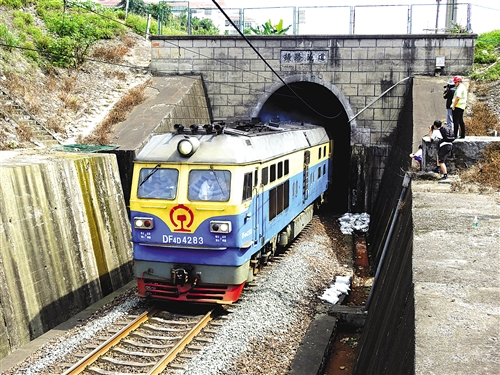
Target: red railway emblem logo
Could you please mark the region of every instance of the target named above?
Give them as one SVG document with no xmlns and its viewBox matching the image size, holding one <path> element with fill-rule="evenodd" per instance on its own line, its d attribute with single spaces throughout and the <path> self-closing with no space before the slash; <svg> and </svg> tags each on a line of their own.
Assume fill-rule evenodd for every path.
<svg viewBox="0 0 500 375">
<path fill-rule="evenodd" d="M 192 226 L 194 219 L 194 215 L 191 209 L 183 204 L 178 204 L 180 205 L 175 206 L 170 210 L 169 215 L 171 223 L 175 226 L 174 232 L 191 232 L 190 227 Z"/>
</svg>

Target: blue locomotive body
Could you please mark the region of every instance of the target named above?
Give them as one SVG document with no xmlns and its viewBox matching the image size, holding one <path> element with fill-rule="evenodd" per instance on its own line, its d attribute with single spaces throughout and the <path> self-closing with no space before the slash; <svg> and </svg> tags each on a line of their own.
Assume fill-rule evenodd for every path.
<svg viewBox="0 0 500 375">
<path fill-rule="evenodd" d="M 278 246 L 286 246 L 312 218 L 314 204 L 321 204 L 329 182 L 330 142 L 323 127 L 300 123 L 274 124 L 250 123 L 236 123 L 204 126 L 193 125 L 188 131 L 179 125 L 176 132 L 153 137 L 139 154 L 135 162 L 130 205 L 134 251 L 134 264 L 140 295 L 157 299 L 220 303 L 231 303 L 237 300 L 244 286 L 275 252 Z"/>
</svg>

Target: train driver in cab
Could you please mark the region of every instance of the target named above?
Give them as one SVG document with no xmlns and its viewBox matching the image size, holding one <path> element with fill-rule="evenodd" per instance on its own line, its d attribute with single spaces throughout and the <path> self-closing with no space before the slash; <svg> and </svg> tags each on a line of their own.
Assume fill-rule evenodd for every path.
<svg viewBox="0 0 500 375">
<path fill-rule="evenodd" d="M 207 178 L 202 184 L 200 188 L 199 197 L 202 200 L 212 200 L 212 198 L 215 194 L 216 184 L 215 177 L 213 173 L 210 173 Z"/>
<path fill-rule="evenodd" d="M 199 191 L 198 197 L 200 200 L 215 201 L 227 201 L 229 197 L 228 194 L 228 189 L 225 183 L 222 178 L 217 178 L 213 172 L 206 173 L 206 180 L 202 184 Z"/>
<path fill-rule="evenodd" d="M 161 185 L 160 181 L 156 181 L 153 186 L 153 190 L 146 197 L 157 198 L 172 199 L 173 197 L 172 187 L 166 187 Z"/>
</svg>

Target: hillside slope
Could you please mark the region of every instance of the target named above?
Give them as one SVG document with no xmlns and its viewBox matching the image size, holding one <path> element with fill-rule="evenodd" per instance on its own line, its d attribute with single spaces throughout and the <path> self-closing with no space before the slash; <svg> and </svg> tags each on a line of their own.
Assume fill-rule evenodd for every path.
<svg viewBox="0 0 500 375">
<path fill-rule="evenodd" d="M 130 32 L 115 39 L 101 41 L 94 47 L 89 59 L 78 69 L 51 68 L 44 71 L 25 59 L 20 50 L 0 48 L 0 89 L 28 114 L 48 130 L 63 144 L 75 143 L 79 139 L 89 134 L 106 115 L 117 101 L 132 88 L 147 81 L 150 77 L 148 70 L 151 55 L 150 42 L 134 33 Z M 31 135 L 29 130 L 13 121 L 9 108 L 0 105 L 0 150 L 35 147 L 38 145 L 30 141 Z M 105 62 L 105 58 L 113 50 L 115 54 L 111 62 Z M 115 52 L 120 50 L 120 56 Z"/>
</svg>

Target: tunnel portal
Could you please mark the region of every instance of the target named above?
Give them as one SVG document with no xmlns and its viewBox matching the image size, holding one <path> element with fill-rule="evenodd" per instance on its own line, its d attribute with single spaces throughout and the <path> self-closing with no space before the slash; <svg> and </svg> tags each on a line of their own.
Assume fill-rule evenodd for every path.
<svg viewBox="0 0 500 375">
<path fill-rule="evenodd" d="M 329 207 L 335 212 L 342 213 L 347 212 L 348 202 L 348 190 L 350 158 L 351 153 L 350 144 L 350 127 L 347 114 L 339 99 L 329 90 L 321 85 L 309 82 L 293 82 L 276 90 L 268 99 L 260 110 L 259 117 L 265 122 L 277 117 L 282 121 L 303 121 L 322 126 L 326 129 L 329 138 L 333 140 L 332 169 L 330 177 L 330 183 L 329 194 L 327 198 Z"/>
</svg>

